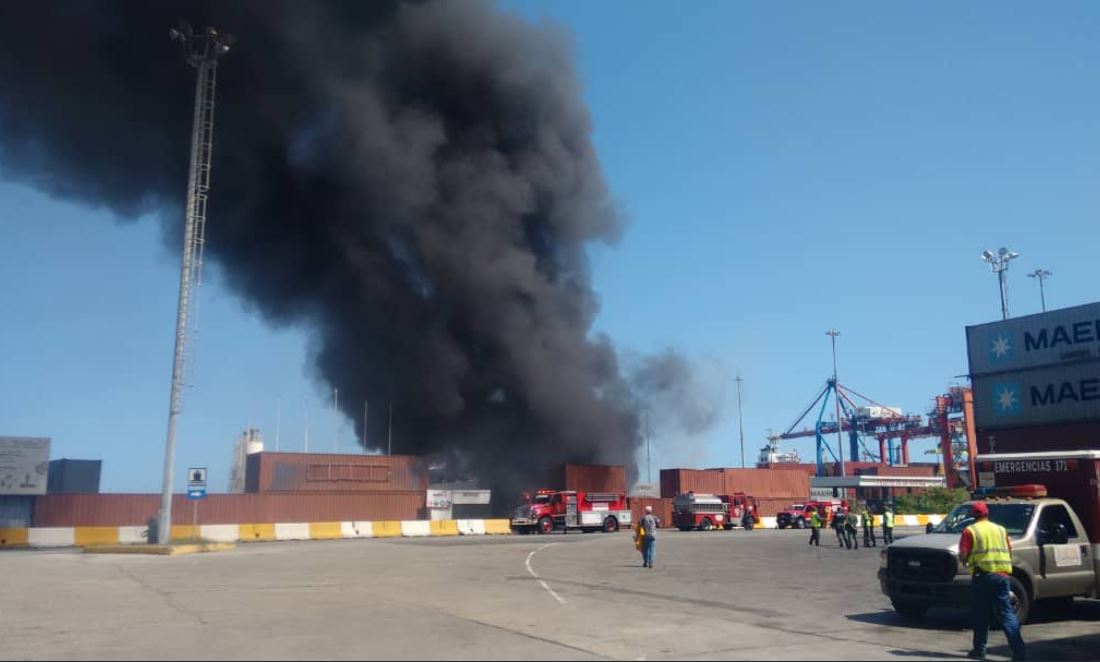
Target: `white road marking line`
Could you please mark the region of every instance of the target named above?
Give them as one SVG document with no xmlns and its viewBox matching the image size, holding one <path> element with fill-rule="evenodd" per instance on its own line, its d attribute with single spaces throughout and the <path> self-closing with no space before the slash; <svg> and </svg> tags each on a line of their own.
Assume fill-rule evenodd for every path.
<svg viewBox="0 0 1100 662">
<path fill-rule="evenodd" d="M 527 570 L 532 577 L 536 579 L 539 584 L 556 600 L 563 605 L 568 603 L 559 595 L 543 580 L 539 576 L 534 570 L 531 565 L 531 561 L 535 554 L 547 548 L 560 543 L 548 543 L 531 552 L 527 557 L 525 564 Z"/>
</svg>

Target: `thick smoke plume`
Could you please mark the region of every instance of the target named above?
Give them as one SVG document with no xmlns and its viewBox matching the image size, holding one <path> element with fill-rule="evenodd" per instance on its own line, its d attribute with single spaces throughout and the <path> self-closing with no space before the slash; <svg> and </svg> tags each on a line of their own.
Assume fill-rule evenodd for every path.
<svg viewBox="0 0 1100 662">
<path fill-rule="evenodd" d="M 633 464 L 639 440 L 638 392 L 621 371 L 611 340 L 590 334 L 597 306 L 585 253 L 587 243 L 615 241 L 621 227 L 590 140 L 591 127 L 566 37 L 551 27 L 535 26 L 482 2 L 286 2 L 7 2 L 0 14 L 0 167 L 5 178 L 28 182 L 51 195 L 111 209 L 123 218 L 153 212 L 164 218 L 173 246 L 179 245 L 195 76 L 166 34 L 181 18 L 236 34 L 238 42 L 219 67 L 213 174 L 206 252 L 222 265 L 230 286 L 272 323 L 302 325 L 316 332 L 316 370 L 323 382 L 339 388 L 349 416 L 359 421 L 365 399 L 377 414 L 393 402 L 397 453 L 450 453 L 476 467 L 491 466 L 497 486 L 521 469 L 567 461 Z M 646 389 L 670 390 L 686 375 L 655 362 L 647 373 Z M 370 445 L 385 439 L 385 416 L 371 415 Z"/>
</svg>

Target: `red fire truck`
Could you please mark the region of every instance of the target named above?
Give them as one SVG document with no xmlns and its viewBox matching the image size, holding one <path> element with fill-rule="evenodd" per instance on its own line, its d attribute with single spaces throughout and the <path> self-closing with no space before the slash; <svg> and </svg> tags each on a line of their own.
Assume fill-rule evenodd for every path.
<svg viewBox="0 0 1100 662">
<path fill-rule="evenodd" d="M 687 531 L 695 529 L 707 531 L 717 528 L 725 527 L 729 516 L 729 504 L 716 495 L 690 492 L 676 496 L 673 502 L 673 524 L 682 531 Z"/>
<path fill-rule="evenodd" d="M 741 492 L 730 495 L 707 494 L 688 492 L 677 496 L 674 500 L 673 524 L 682 531 L 693 530 L 731 529 L 742 524 L 744 514 L 746 510 L 753 516 L 753 525 L 759 522 L 756 498 Z"/>
<path fill-rule="evenodd" d="M 822 516 L 827 518 L 827 513 L 832 513 L 839 507 L 848 508 L 847 500 L 833 499 L 822 501 L 810 501 L 795 503 L 789 508 L 777 514 L 777 527 L 781 529 L 788 528 L 804 529 L 810 525 L 811 515 L 816 509 Z"/>
<path fill-rule="evenodd" d="M 538 490 L 534 496 L 525 495 L 525 504 L 516 509 L 511 520 L 511 527 L 518 532 L 547 534 L 556 531 L 580 530 L 584 532 L 601 531 L 610 533 L 619 530 L 620 526 L 630 527 L 632 523 L 630 510 L 624 493 L 618 492 L 601 493 L 577 491 Z"/>
</svg>

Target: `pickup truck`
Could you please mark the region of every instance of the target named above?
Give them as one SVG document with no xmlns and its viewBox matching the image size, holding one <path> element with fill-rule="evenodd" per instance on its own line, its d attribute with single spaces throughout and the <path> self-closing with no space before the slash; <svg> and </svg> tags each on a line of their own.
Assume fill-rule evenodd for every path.
<svg viewBox="0 0 1100 662">
<path fill-rule="evenodd" d="M 1100 451 L 979 455 L 976 459 L 981 479 L 973 500 L 986 500 L 991 520 L 1007 528 L 1012 547 L 1013 570 L 1011 580 L 1013 602 L 1021 624 L 1027 621 L 1036 602 L 1066 606 L 1076 597 L 1100 597 Z M 969 502 L 958 507 L 928 534 L 905 538 L 882 550 L 878 575 L 882 592 L 890 599 L 896 611 L 905 617 L 920 618 L 931 607 L 970 608 L 970 574 L 958 557 L 960 535 L 974 520 Z"/>
</svg>

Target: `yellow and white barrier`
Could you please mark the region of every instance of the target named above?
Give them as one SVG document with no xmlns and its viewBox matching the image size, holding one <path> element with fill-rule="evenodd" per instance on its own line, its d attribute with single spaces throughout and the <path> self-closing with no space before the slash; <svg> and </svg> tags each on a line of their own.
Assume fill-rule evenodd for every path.
<svg viewBox="0 0 1100 662">
<path fill-rule="evenodd" d="M 397 537 L 422 537 L 500 535 L 511 533 L 508 520 L 502 519 L 489 520 L 391 521 L 358 521 L 293 523 L 200 525 L 196 530 L 190 525 L 172 526 L 173 541 L 237 542 L 354 539 Z M 0 548 L 24 547 L 37 548 L 131 544 L 146 544 L 146 528 L 139 526 L 116 527 L 79 527 L 11 528 L 0 529 Z"/>
</svg>

